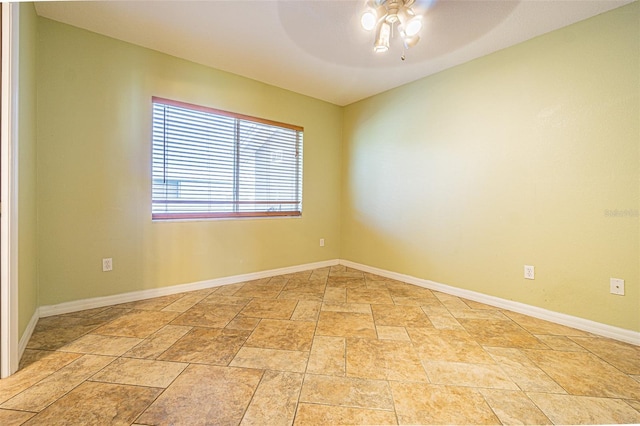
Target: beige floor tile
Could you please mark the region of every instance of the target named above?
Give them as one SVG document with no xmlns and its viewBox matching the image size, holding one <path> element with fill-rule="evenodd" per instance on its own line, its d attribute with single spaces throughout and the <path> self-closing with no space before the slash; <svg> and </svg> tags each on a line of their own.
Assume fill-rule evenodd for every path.
<svg viewBox="0 0 640 426">
<path fill-rule="evenodd" d="M 390 282 L 396 281 L 389 278 L 383 277 L 383 276 L 367 272 L 364 272 L 364 278 L 368 281 L 392 281 Z"/>
<path fill-rule="evenodd" d="M 373 313 L 374 321 L 376 325 L 388 326 L 411 327 L 433 327 L 427 316 L 419 306 L 407 306 L 385 305 L 379 305 L 375 304 L 371 306 Z"/>
<path fill-rule="evenodd" d="M 431 297 L 435 298 L 434 292 L 429 289 L 415 285 L 391 279 L 382 278 L 381 280 L 385 282 L 387 288 L 393 296 L 410 297 Z"/>
<path fill-rule="evenodd" d="M 485 349 L 500 366 L 503 370 L 523 391 L 537 392 L 558 393 L 563 394 L 567 392 L 548 375 L 534 364 L 521 350 L 510 348 L 495 348 L 487 347 Z"/>
<path fill-rule="evenodd" d="M 426 305 L 438 302 L 438 300 L 431 291 L 414 285 L 404 284 L 389 284 L 387 288 L 395 305 L 417 306 Z"/>
<path fill-rule="evenodd" d="M 321 311 L 315 334 L 319 335 L 345 337 L 359 337 L 375 339 L 377 338 L 374 321 L 371 314 L 341 312 Z"/>
<path fill-rule="evenodd" d="M 307 271 L 301 271 L 304 273 L 298 273 L 290 274 L 289 276 L 285 275 L 281 275 L 270 277 L 268 279 L 270 284 L 275 285 L 285 285 L 292 280 L 306 280 L 306 281 L 310 280 L 310 274 L 312 273 L 312 269 Z"/>
<path fill-rule="evenodd" d="M 472 424 L 500 424 L 499 420 L 485 401 L 483 397 L 476 389 L 416 383 L 390 382 L 398 420 L 400 424 L 429 424 L 444 425 L 461 424 L 465 425 Z"/>
<path fill-rule="evenodd" d="M 476 363 L 483 363 L 494 364 L 493 360 L 479 344 L 464 330 L 442 330 L 431 328 L 407 328 L 408 333 L 421 360 L 426 361 L 442 361 Z"/>
<path fill-rule="evenodd" d="M 260 322 L 260 318 L 243 317 L 237 316 L 226 325 L 225 328 L 229 329 L 242 330 L 246 330 L 251 331 L 255 329 Z"/>
<path fill-rule="evenodd" d="M 260 299 L 256 298 L 246 305 L 238 315 L 257 318 L 282 319 L 290 319 L 297 305 L 297 301 L 293 300 L 273 299 Z"/>
<path fill-rule="evenodd" d="M 514 312 L 508 311 L 504 311 L 505 315 L 517 323 L 532 334 L 549 335 L 580 336 L 589 336 L 589 333 L 561 325 L 528 316 Z"/>
<path fill-rule="evenodd" d="M 640 400 L 626 400 L 624 401 L 636 410 L 636 411 L 640 412 Z"/>
<path fill-rule="evenodd" d="M 393 305 L 393 300 L 389 294 L 388 290 L 377 289 L 361 288 L 347 288 L 347 303 L 357 303 L 380 304 L 389 304 Z"/>
<path fill-rule="evenodd" d="M 84 355 L 31 387 L 2 404 L 2 408 L 35 412 L 41 411 L 101 369 L 113 361 L 115 357 L 88 355 Z"/>
<path fill-rule="evenodd" d="M 268 277 L 266 281 L 260 280 L 245 283 L 245 285 L 234 294 L 234 296 L 243 297 L 268 298 L 277 298 L 285 284 L 282 280 L 281 282 L 273 281 L 272 283 Z"/>
<path fill-rule="evenodd" d="M 554 350 L 563 351 L 572 351 L 585 352 L 586 350 L 581 346 L 576 343 L 570 338 L 565 336 L 549 335 L 535 335 L 539 340 L 550 348 Z"/>
<path fill-rule="evenodd" d="M 148 310 L 161 310 L 175 301 L 183 297 L 183 294 L 174 294 L 170 295 L 132 302 L 125 303 L 123 304 L 115 305 L 116 308 L 123 309 Z"/>
<path fill-rule="evenodd" d="M 179 314 L 174 312 L 167 312 L 148 310 L 150 311 L 138 310 L 133 310 L 127 313 L 97 329 L 92 332 L 94 334 L 128 337 L 145 338 L 154 333 L 174 319 Z"/>
<path fill-rule="evenodd" d="M 324 293 L 323 301 L 326 303 L 346 303 L 346 288 L 337 288 L 327 287 Z"/>
<path fill-rule="evenodd" d="M 130 425 L 140 413 L 154 401 L 160 393 L 160 389 L 135 386 L 121 385 L 93 382 L 85 382 L 29 420 L 25 425 L 85 425 L 89 426 L 116 425 Z"/>
<path fill-rule="evenodd" d="M 241 420 L 261 379 L 263 372 L 259 370 L 203 365 L 190 365 L 136 421 L 142 424 L 165 425 L 183 425 L 238 424 Z"/>
<path fill-rule="evenodd" d="M 640 353 L 637 347 L 413 285 L 365 273 L 341 265 L 158 298 L 43 318 L 39 321 L 15 375 L 0 381 L 0 424 L 11 422 L 34 424 L 241 424 L 306 424 L 487 423 L 530 424 L 635 421 L 640 412 Z M 102 366 L 100 359 L 112 362 Z"/>
<path fill-rule="evenodd" d="M 307 293 L 310 294 L 323 293 L 326 288 L 326 280 L 321 280 L 317 279 L 311 280 L 305 280 L 293 279 L 287 281 L 280 294 L 287 292 L 298 292 L 301 294 Z M 279 294 L 278 298 L 281 298 Z"/>
<path fill-rule="evenodd" d="M 38 320 L 35 328 L 34 333 L 41 330 L 53 330 L 67 327 L 68 328 L 79 326 L 96 326 L 97 322 L 92 318 L 74 317 L 58 315 L 59 316 L 53 316 L 43 317 Z"/>
<path fill-rule="evenodd" d="M 448 309 L 438 301 L 437 303 L 428 305 L 421 305 L 421 309 L 429 316 L 449 316 L 453 318 Z"/>
<path fill-rule="evenodd" d="M 244 286 L 244 283 L 236 283 L 234 284 L 230 284 L 222 286 L 216 288 L 214 293 L 219 296 L 232 296 L 240 289 Z"/>
<path fill-rule="evenodd" d="M 303 379 L 303 374 L 288 372 L 265 371 L 261 381 L 242 420 L 241 425 L 271 425 L 275 426 L 280 425 L 290 425 L 293 423 Z"/>
<path fill-rule="evenodd" d="M 313 270 L 309 279 L 312 280 L 325 280 L 328 278 L 330 271 L 330 267 L 324 267 L 326 268 L 321 268 L 315 269 Z"/>
<path fill-rule="evenodd" d="M 88 334 L 69 344 L 59 349 L 60 351 L 87 354 L 114 356 L 119 356 L 141 343 L 143 339 L 131 337 L 110 336 L 94 334 Z"/>
<path fill-rule="evenodd" d="M 221 365 L 228 365 L 235 355 L 245 342 L 250 333 L 250 331 L 195 327 L 175 343 L 160 356 L 157 358 L 160 360 Z"/>
<path fill-rule="evenodd" d="M 364 280 L 364 273 L 360 271 L 354 269 L 346 268 L 340 270 L 341 266 L 335 266 L 330 268 L 331 270 L 328 276 L 328 280 L 338 280 L 342 279 L 347 280 L 347 279 L 352 280 Z"/>
<path fill-rule="evenodd" d="M 346 367 L 346 360 L 345 355 L 346 345 L 345 338 L 339 337 L 317 336 L 314 337 L 307 368 L 307 373 L 311 373 L 327 375 L 344 376 Z"/>
<path fill-rule="evenodd" d="M 488 309 L 481 310 L 469 309 L 457 310 L 451 309 L 450 312 L 453 317 L 457 319 L 476 319 L 481 320 L 504 321 L 510 321 L 510 319 L 499 310 L 486 310 Z"/>
<path fill-rule="evenodd" d="M 609 424 L 640 423 L 640 413 L 621 400 L 617 399 L 564 395 L 537 393 L 528 393 L 529 398 L 533 401 L 554 424 Z"/>
<path fill-rule="evenodd" d="M 506 375 L 498 365 L 486 364 L 476 364 L 452 362 L 443 362 L 423 362 L 423 364 L 431 383 L 436 384 L 482 388 L 518 390 L 518 386 Z"/>
<path fill-rule="evenodd" d="M 306 290 L 283 290 L 278 294 L 278 299 L 285 300 L 313 301 L 314 302 L 322 302 L 324 295 L 324 291 L 317 292 Z"/>
<path fill-rule="evenodd" d="M 243 307 L 243 305 L 223 305 L 199 303 L 182 314 L 172 321 L 171 325 L 178 325 L 200 327 L 223 328 L 233 320 Z"/>
<path fill-rule="evenodd" d="M 630 374 L 640 375 L 640 346 L 633 345 L 605 338 L 597 337 L 572 337 L 573 341 L 595 354 L 602 359 L 625 373 Z"/>
<path fill-rule="evenodd" d="M 312 281 L 306 280 L 289 280 L 284 287 L 282 291 L 295 291 L 315 293 L 324 293 L 326 286 L 325 280 L 316 280 Z"/>
<path fill-rule="evenodd" d="M 375 327 L 378 335 L 378 339 L 385 340 L 392 340 L 411 341 L 405 327 L 387 326 L 380 325 Z"/>
<path fill-rule="evenodd" d="M 282 275 L 278 277 L 273 277 L 276 278 L 291 280 L 309 280 L 313 272 L 312 270 L 305 270 L 307 271 L 303 271 L 286 274 Z"/>
<path fill-rule="evenodd" d="M 552 423 L 548 419 L 523 392 L 519 391 L 488 389 L 479 389 L 479 391 L 484 397 L 486 401 L 503 424 L 514 425 L 543 425 Z"/>
<path fill-rule="evenodd" d="M 291 317 L 292 320 L 299 321 L 309 321 L 316 322 L 318 319 L 320 310 L 322 303 L 318 301 L 314 301 L 300 300 L 297 304 L 295 309 Z"/>
<path fill-rule="evenodd" d="M 103 322 L 91 319 L 69 317 L 63 318 L 58 317 L 50 318 L 40 319 L 27 345 L 28 349 L 56 350 L 98 328 Z M 57 324 L 46 320 L 56 320 L 61 322 Z"/>
<path fill-rule="evenodd" d="M 357 408 L 364 408 L 386 410 L 393 410 L 393 402 L 389 385 L 387 381 L 383 380 L 371 380 L 354 378 L 318 375 L 306 374 L 300 396 L 300 402 L 330 405 L 336 405 Z"/>
<path fill-rule="evenodd" d="M 150 360 L 127 358 L 119 358 L 102 370 L 91 377 L 91 381 L 105 382 L 130 385 L 165 388 L 188 366 L 184 363 L 169 362 Z"/>
<path fill-rule="evenodd" d="M 499 309 L 494 306 L 488 305 L 480 302 L 472 301 L 474 300 L 465 299 L 465 304 L 469 306 L 471 309 L 478 310 L 495 310 Z"/>
<path fill-rule="evenodd" d="M 282 290 L 283 291 L 301 291 L 308 290 L 312 292 L 323 292 L 327 285 L 324 279 L 305 280 L 297 279 L 289 279 Z"/>
<path fill-rule="evenodd" d="M 549 348 L 531 334 L 515 323 L 511 321 L 477 320 L 475 319 L 457 319 L 477 342 L 483 346 L 506 347 L 534 349 L 547 349 Z"/>
<path fill-rule="evenodd" d="M 11 398 L 50 375 L 82 356 L 79 354 L 34 350 L 26 350 L 25 355 L 35 359 L 28 362 L 27 366 L 7 378 L 0 380 L 0 404 Z"/>
<path fill-rule="evenodd" d="M 96 316 L 96 315 L 112 308 L 109 306 L 101 307 L 83 310 L 59 315 L 58 317 L 71 317 L 90 318 Z"/>
<path fill-rule="evenodd" d="M 346 343 L 346 372 L 348 377 L 375 379 L 416 381 L 428 381 L 426 373 L 411 343 L 412 342 L 347 338 Z"/>
<path fill-rule="evenodd" d="M 93 321 L 98 321 L 105 324 L 130 312 L 131 312 L 131 309 L 124 309 L 112 307 L 106 310 L 102 311 L 97 314 L 89 318 Z"/>
<path fill-rule="evenodd" d="M 389 411 L 365 409 L 300 403 L 297 412 L 294 425 L 298 426 L 311 425 L 392 425 L 398 424 L 394 412 Z"/>
<path fill-rule="evenodd" d="M 348 276 L 334 275 L 330 274 L 326 282 L 327 288 L 333 287 L 342 288 L 362 288 L 366 287 L 365 279 L 357 276 Z"/>
<path fill-rule="evenodd" d="M 204 298 L 200 303 L 208 305 L 227 305 L 244 307 L 246 305 L 253 299 L 249 297 L 240 297 L 229 295 L 224 294 L 225 287 L 220 288 L 215 292 Z"/>
<path fill-rule="evenodd" d="M 19 426 L 34 416 L 36 413 L 22 411 L 8 410 L 0 409 L 0 423 L 4 426 Z"/>
<path fill-rule="evenodd" d="M 315 323 L 295 321 L 266 319 L 261 321 L 248 339 L 245 345 L 248 347 L 256 347 L 270 349 L 277 349 L 299 351 L 310 351 L 315 329 Z"/>
<path fill-rule="evenodd" d="M 433 296 L 423 296 L 419 297 L 415 296 L 397 296 L 391 295 L 392 299 L 395 305 L 410 306 L 419 306 L 426 305 L 433 302 L 438 300 Z"/>
<path fill-rule="evenodd" d="M 172 325 L 166 325 L 155 333 L 147 338 L 130 350 L 122 355 L 126 357 L 150 359 L 154 359 L 158 357 L 179 339 L 181 338 L 193 328 L 193 327 Z"/>
<path fill-rule="evenodd" d="M 436 297 L 448 310 L 453 311 L 459 311 L 468 309 L 472 309 L 465 302 L 464 300 L 458 297 L 451 295 L 446 294 L 439 292 L 435 291 L 433 292 Z"/>
<path fill-rule="evenodd" d="M 35 364 L 41 361 L 44 362 L 49 359 L 55 355 L 61 355 L 59 352 L 47 350 L 31 349 L 25 349 L 19 362 L 19 370 L 23 370 L 29 367 L 33 364 Z"/>
<path fill-rule="evenodd" d="M 324 302 L 322 304 L 321 311 L 337 312 L 360 313 L 372 315 L 372 310 L 370 304 L 358 303 L 340 303 Z"/>
<path fill-rule="evenodd" d="M 205 289 L 203 290 L 195 291 L 187 293 L 184 293 L 182 297 L 176 300 L 162 309 L 163 311 L 176 312 L 184 312 L 192 307 L 201 301 L 206 297 L 212 293 L 213 289 Z"/>
<path fill-rule="evenodd" d="M 381 290 L 388 289 L 386 281 L 379 281 L 375 280 L 371 281 L 369 280 L 365 280 L 365 287 L 369 289 L 383 289 Z"/>
<path fill-rule="evenodd" d="M 636 399 L 640 400 L 640 383 L 639 383 L 602 360 L 590 353 L 550 351 L 526 350 L 524 354 L 543 370 L 570 394 L 588 396 Z"/>
<path fill-rule="evenodd" d="M 243 347 L 237 353 L 229 365 L 233 367 L 240 367 L 281 371 L 297 372 L 304 373 L 306 369 L 309 352 L 259 348 Z"/>
<path fill-rule="evenodd" d="M 444 315 L 427 315 L 433 327 L 440 330 L 465 330 L 463 326 L 450 314 L 446 314 Z"/>
<path fill-rule="evenodd" d="M 348 273 L 343 275 L 330 275 L 327 279 L 327 286 L 340 286 L 346 288 L 362 288 L 366 287 L 366 281 L 362 276 L 357 273 Z"/>
</svg>

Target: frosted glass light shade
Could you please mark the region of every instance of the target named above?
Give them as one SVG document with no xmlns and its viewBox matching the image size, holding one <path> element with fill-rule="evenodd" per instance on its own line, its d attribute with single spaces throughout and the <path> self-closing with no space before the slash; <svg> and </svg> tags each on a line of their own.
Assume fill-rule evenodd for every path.
<svg viewBox="0 0 640 426">
<path fill-rule="evenodd" d="M 370 31 L 374 29 L 377 20 L 374 12 L 370 10 L 368 10 L 363 13 L 361 17 L 361 24 L 364 30 Z"/>
</svg>

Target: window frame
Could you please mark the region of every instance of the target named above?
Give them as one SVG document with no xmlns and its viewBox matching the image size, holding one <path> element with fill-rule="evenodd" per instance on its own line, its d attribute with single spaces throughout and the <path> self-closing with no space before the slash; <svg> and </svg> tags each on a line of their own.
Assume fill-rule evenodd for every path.
<svg viewBox="0 0 640 426">
<path fill-rule="evenodd" d="M 231 118 L 296 131 L 296 156 L 302 155 L 302 159 L 297 161 L 297 166 L 300 170 L 296 174 L 296 183 L 299 187 L 296 192 L 300 194 L 299 201 L 291 201 L 290 204 L 299 204 L 300 208 L 294 211 L 259 211 L 207 212 L 192 212 L 188 213 L 170 212 L 157 213 L 153 211 L 154 201 L 153 197 L 154 151 L 154 133 L 152 124 L 151 138 L 151 193 L 151 201 L 152 221 L 226 219 L 251 218 L 302 217 L 302 194 L 304 162 L 303 147 L 303 138 L 304 128 L 300 126 L 223 110 L 160 97 L 153 96 L 151 105 L 152 123 L 154 118 L 153 105 L 160 104 L 177 107 L 205 113 L 218 115 Z M 235 200 L 233 204 L 275 204 L 270 201 L 261 201 L 257 200 L 247 201 Z M 235 153 L 234 168 L 240 168 L 237 164 L 239 158 Z M 234 186 L 234 200 L 237 196 L 238 188 Z M 216 200 L 210 200 L 209 204 L 215 204 Z M 235 145 L 238 141 L 234 141 L 234 150 L 238 151 Z M 286 204 L 284 201 L 279 204 Z"/>
</svg>

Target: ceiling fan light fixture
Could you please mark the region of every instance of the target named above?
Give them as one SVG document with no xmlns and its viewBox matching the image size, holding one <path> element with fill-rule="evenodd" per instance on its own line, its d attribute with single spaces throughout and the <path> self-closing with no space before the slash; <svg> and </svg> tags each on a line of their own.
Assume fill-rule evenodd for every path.
<svg viewBox="0 0 640 426">
<path fill-rule="evenodd" d="M 369 9 L 362 14 L 361 19 L 361 24 L 364 30 L 370 31 L 374 29 L 377 21 L 377 17 L 374 11 L 370 9 Z"/>
<path fill-rule="evenodd" d="M 415 35 L 411 37 L 407 36 L 403 37 L 403 43 L 405 47 L 405 48 L 409 48 L 413 47 L 418 43 L 420 39 L 419 35 Z"/>
<path fill-rule="evenodd" d="M 374 46 L 374 52 L 379 53 L 383 53 L 388 51 L 389 47 L 391 32 L 391 26 L 388 22 L 383 22 L 379 25 L 378 32 Z"/>
<path fill-rule="evenodd" d="M 405 32 L 407 36 L 412 37 L 416 35 L 421 31 L 422 27 L 422 21 L 421 16 L 415 16 L 408 20 L 404 26 L 404 32 Z"/>
<path fill-rule="evenodd" d="M 389 50 L 390 40 L 392 36 L 394 24 L 396 25 L 404 46 L 409 47 L 415 46 L 420 39 L 419 34 L 422 29 L 422 16 L 416 14 L 411 7 L 416 0 L 370 0 L 366 2 L 366 8 L 360 19 L 361 25 L 365 30 L 370 31 L 377 27 L 374 45 L 374 52 L 381 53 Z"/>
</svg>

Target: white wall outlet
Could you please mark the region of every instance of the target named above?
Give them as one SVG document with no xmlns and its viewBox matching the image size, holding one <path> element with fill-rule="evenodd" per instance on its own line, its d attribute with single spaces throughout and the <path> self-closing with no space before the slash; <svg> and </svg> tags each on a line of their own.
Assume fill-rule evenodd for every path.
<svg viewBox="0 0 640 426">
<path fill-rule="evenodd" d="M 624 295 L 624 279 L 610 278 L 610 293 L 618 295 Z"/>
<path fill-rule="evenodd" d="M 535 275 L 534 266 L 528 265 L 524 265 L 524 278 L 527 279 L 533 280 L 535 279 Z"/>
<path fill-rule="evenodd" d="M 102 268 L 103 272 L 105 272 L 112 271 L 113 267 L 113 263 L 112 258 L 103 258 L 102 261 Z"/>
<path fill-rule="evenodd" d="M 324 247 L 325 246 L 325 242 L 324 238 L 321 238 L 319 241 L 319 243 L 320 247 Z"/>
</svg>

